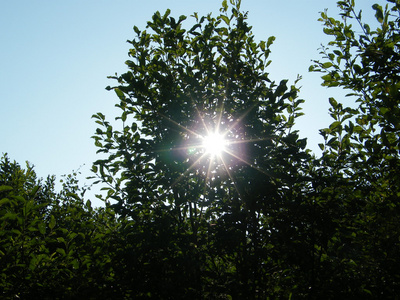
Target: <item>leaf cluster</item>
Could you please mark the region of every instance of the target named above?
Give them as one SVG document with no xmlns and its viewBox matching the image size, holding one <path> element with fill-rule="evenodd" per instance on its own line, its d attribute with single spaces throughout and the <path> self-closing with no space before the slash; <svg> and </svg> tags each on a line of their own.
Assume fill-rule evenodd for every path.
<svg viewBox="0 0 400 300">
<path fill-rule="evenodd" d="M 44 182 L 36 177 L 33 167 L 28 164 L 26 169 L 21 168 L 17 162 L 11 162 L 7 155 L 3 155 L 0 164 L 0 274 L 1 298 L 6 299 L 42 299 L 93 298 L 109 299 L 113 295 L 119 295 L 114 282 L 113 270 L 111 261 L 114 256 L 112 252 L 113 236 L 117 229 L 113 213 L 108 210 L 100 209 L 95 210 L 91 207 L 90 200 L 84 203 L 82 198 L 75 194 L 76 190 L 67 189 L 77 183 L 74 176 L 70 176 L 61 192 L 56 192 L 54 186 L 55 177 L 50 177 Z"/>
</svg>

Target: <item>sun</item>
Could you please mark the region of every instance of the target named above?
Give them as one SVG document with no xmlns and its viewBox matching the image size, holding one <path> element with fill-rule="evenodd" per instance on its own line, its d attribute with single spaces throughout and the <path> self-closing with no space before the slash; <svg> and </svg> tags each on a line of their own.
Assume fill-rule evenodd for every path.
<svg viewBox="0 0 400 300">
<path fill-rule="evenodd" d="M 250 107 L 237 118 L 229 117 L 223 119 L 223 103 L 222 107 L 218 109 L 219 113 L 216 112 L 209 115 L 196 109 L 199 117 L 199 121 L 195 122 L 192 128 L 185 126 L 163 114 L 158 113 L 164 118 L 173 124 L 175 128 L 181 131 L 183 139 L 181 143 L 174 148 L 161 149 L 157 151 L 173 151 L 181 153 L 186 156 L 185 160 L 188 164 L 186 168 L 171 184 L 173 186 L 191 174 L 203 174 L 205 179 L 204 182 L 204 196 L 209 183 L 222 174 L 224 171 L 240 196 L 240 189 L 237 187 L 234 172 L 235 168 L 246 165 L 268 175 L 264 170 L 255 165 L 250 157 L 248 157 L 246 149 L 256 142 L 266 140 L 266 138 L 247 139 L 243 136 L 241 126 L 241 121 L 255 106 Z M 243 144 L 247 144 L 244 148 Z"/>
<path fill-rule="evenodd" d="M 204 137 L 203 136 L 202 146 L 205 150 L 205 153 L 210 155 L 212 156 L 216 156 L 220 157 L 226 150 L 226 145 L 227 143 L 224 137 L 224 135 L 217 132 L 212 132 L 210 133 Z"/>
</svg>

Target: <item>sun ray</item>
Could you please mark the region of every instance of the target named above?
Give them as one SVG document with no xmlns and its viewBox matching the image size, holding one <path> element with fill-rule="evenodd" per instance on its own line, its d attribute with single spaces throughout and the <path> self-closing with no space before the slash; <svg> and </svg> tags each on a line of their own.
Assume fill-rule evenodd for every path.
<svg viewBox="0 0 400 300">
<path fill-rule="evenodd" d="M 230 131 L 238 125 L 243 119 L 257 104 L 258 103 L 255 103 L 247 109 L 231 126 L 226 130 L 229 131 Z"/>
<path fill-rule="evenodd" d="M 159 149 L 152 151 L 156 153 L 163 152 L 167 152 L 173 150 L 188 150 L 196 147 L 197 148 L 198 148 L 198 144 L 190 144 L 190 145 L 175 147 L 171 148 Z"/>
<path fill-rule="evenodd" d="M 206 119 L 206 114 L 195 107 L 202 130 L 197 129 L 195 130 L 188 128 L 161 113 L 158 114 L 179 128 L 187 134 L 184 139 L 189 140 L 192 135 L 196 142 L 167 149 L 156 150 L 159 152 L 177 150 L 187 150 L 192 149 L 195 151 L 187 151 L 187 156 L 193 156 L 194 160 L 179 176 L 172 184 L 173 187 L 189 174 L 198 165 L 203 171 L 204 181 L 203 196 L 206 197 L 207 192 L 207 188 L 215 176 L 214 172 L 218 169 L 218 165 L 221 165 L 221 170 L 225 170 L 228 176 L 240 198 L 242 198 L 241 192 L 232 172 L 234 166 L 229 166 L 228 156 L 234 158 L 248 166 L 272 178 L 270 173 L 261 168 L 245 157 L 245 153 L 240 153 L 230 146 L 241 144 L 253 144 L 272 139 L 272 137 L 263 138 L 239 139 L 236 133 L 228 139 L 229 134 L 233 134 L 235 128 L 237 128 L 243 119 L 256 107 L 257 103 L 255 103 L 245 110 L 233 123 L 231 118 L 224 121 L 223 116 L 224 103 L 222 100 L 220 107 L 217 109 L 218 113 L 210 114 L 210 120 Z M 204 162 L 201 168 L 202 160 Z"/>
<path fill-rule="evenodd" d="M 175 186 L 182 178 L 186 176 L 186 174 L 192 170 L 204 157 L 207 154 L 202 154 L 199 158 L 186 169 L 184 173 L 183 173 L 172 183 L 171 187 Z"/>
<path fill-rule="evenodd" d="M 172 123 L 183 129 L 185 131 L 196 136 L 198 136 L 200 135 L 196 132 L 182 125 L 168 117 L 163 114 L 159 112 L 158 113 L 158 114 Z"/>
<path fill-rule="evenodd" d="M 217 127 L 215 131 L 215 132 L 219 132 L 220 130 L 220 126 L 222 119 L 222 114 L 224 106 L 224 101 L 221 101 L 221 107 L 219 108 L 220 110 L 219 117 L 217 123 L 216 127 L 217 125 Z M 226 132 L 228 132 L 227 130 Z"/>
<path fill-rule="evenodd" d="M 258 171 L 270 177 L 272 177 L 273 176 L 266 171 L 256 166 L 250 162 L 245 160 L 245 159 L 237 155 L 232 152 L 227 150 L 226 153 L 227 153 L 232 156 L 243 162 L 252 168 L 253 168 Z"/>
<path fill-rule="evenodd" d="M 233 140 L 228 143 L 232 145 L 234 144 L 237 144 L 250 143 L 263 141 L 272 140 L 272 137 L 267 137 L 269 138 L 259 138 L 253 139 L 237 140 Z"/>
</svg>

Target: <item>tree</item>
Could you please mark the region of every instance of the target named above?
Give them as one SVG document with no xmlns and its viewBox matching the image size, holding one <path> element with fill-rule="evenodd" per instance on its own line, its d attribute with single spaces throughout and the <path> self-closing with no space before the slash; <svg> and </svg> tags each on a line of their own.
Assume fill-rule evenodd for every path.
<svg viewBox="0 0 400 300">
<path fill-rule="evenodd" d="M 356 11 L 354 0 L 338 1 L 341 20 L 329 17 L 326 11 L 321 14 L 324 30 L 333 40 L 321 49 L 322 61 L 316 60 L 309 70 L 323 72 L 323 86 L 346 88 L 357 104 L 348 106 L 334 98 L 329 99 L 332 125 L 319 131 L 324 139 L 321 158 L 312 155 L 292 125 L 301 114 L 296 83 L 288 88 L 286 80 L 271 82 L 267 74 L 268 58 L 273 38 L 256 43 L 247 22 L 247 13 L 240 12 L 240 1 L 222 1 L 221 15 L 194 16 L 188 30 L 184 26 L 187 17 L 172 18 L 169 9 L 163 16 L 157 11 L 144 31 L 134 27 L 137 37 L 131 41 L 127 72 L 113 77 L 118 85 L 109 88 L 118 96 L 120 131 L 99 112 L 93 116 L 100 127 L 93 138 L 103 157 L 94 163 L 93 170 L 99 181 L 106 184 L 105 208 L 92 209 L 90 201 L 84 201 L 84 189 L 80 188 L 75 174 L 65 176 L 61 192 L 54 191 L 55 178 L 38 179 L 32 165 L 21 166 L 4 155 L 0 161 L 0 277 L 1 297 L 7 299 L 89 298 L 146 299 L 397 299 L 400 293 L 399 186 L 400 149 L 399 78 L 400 4 L 398 0 L 388 0 L 385 8 L 378 4 L 373 4 L 378 27 L 373 30 Z"/>
<path fill-rule="evenodd" d="M 106 299 L 125 294 L 118 289 L 118 284 L 114 282 L 112 264 L 113 254 L 118 248 L 118 244 L 114 241 L 114 234 L 118 226 L 115 221 L 114 215 L 108 210 L 101 209 L 95 210 L 90 206 L 90 201 L 84 203 L 82 198 L 77 195 L 81 190 L 78 186 L 74 175 L 66 176 L 62 190 L 57 193 L 54 187 L 55 176 L 49 176 L 45 182 L 37 178 L 36 174 L 32 165 L 28 164 L 25 170 L 17 162 L 11 162 L 6 154 L 0 160 L 0 276 L 1 298 L 6 299 L 32 299 L 97 298 Z"/>
<path fill-rule="evenodd" d="M 129 251 L 124 254 L 130 265 L 125 278 L 132 278 L 132 286 L 137 285 L 133 295 L 147 295 L 157 298 L 233 298 L 247 299 L 264 298 L 275 293 L 289 295 L 295 285 L 281 268 L 291 269 L 285 262 L 285 249 L 290 248 L 290 239 L 296 232 L 297 221 L 293 218 L 306 183 L 305 172 L 308 155 L 305 149 L 306 143 L 292 128 L 297 117 L 301 115 L 300 104 L 304 101 L 297 99 L 298 88 L 294 86 L 287 87 L 287 80 L 276 83 L 269 80 L 266 70 L 273 38 L 256 43 L 246 20 L 248 15 L 240 11 L 240 1 L 223 1 L 220 15 L 215 18 L 210 15 L 201 18 L 195 13 L 193 17 L 195 24 L 187 29 L 183 27 L 186 17 L 172 18 L 169 9 L 163 16 L 157 11 L 143 32 L 134 26 L 137 37 L 131 41 L 130 58 L 126 63 L 130 71 L 112 78 L 118 81 L 118 85 L 107 89 L 114 90 L 119 99 L 121 130 L 115 130 L 100 112 L 93 116 L 100 125 L 94 137 L 99 153 L 106 153 L 106 158 L 94 162 L 93 170 L 101 181 L 108 184 L 106 201 L 115 200 L 112 206 L 118 214 L 131 219 Z M 212 153 L 204 143 L 212 133 L 223 141 L 219 153 Z"/>
<path fill-rule="evenodd" d="M 320 131 L 326 142 L 320 146 L 324 152 L 317 171 L 320 180 L 314 182 L 319 192 L 317 199 L 325 209 L 329 207 L 335 210 L 335 214 L 328 212 L 322 213 L 330 223 L 330 230 L 325 230 L 325 244 L 321 244 L 318 250 L 324 262 L 321 266 L 327 274 L 319 277 L 325 282 L 325 288 L 341 287 L 344 295 L 351 295 L 355 297 L 365 297 L 395 299 L 399 293 L 399 271 L 398 256 L 400 250 L 398 224 L 400 192 L 399 187 L 400 163 L 399 159 L 400 123 L 399 91 L 400 85 L 399 68 L 400 30 L 400 5 L 399 1 L 388 0 L 385 8 L 378 4 L 371 6 L 375 12 L 377 28 L 373 30 L 363 21 L 361 12 L 356 12 L 354 0 L 338 1 L 342 20 L 337 20 L 328 16 L 326 12 L 321 13 L 321 20 L 324 24 L 324 32 L 333 37 L 326 47 L 322 48 L 323 61 L 316 61 L 310 70 L 323 72 L 323 85 L 329 87 L 339 87 L 350 91 L 349 96 L 356 100 L 356 107 L 347 107 L 332 97 L 330 113 L 334 120 L 330 127 Z M 332 273 L 337 279 L 332 281 Z"/>
</svg>

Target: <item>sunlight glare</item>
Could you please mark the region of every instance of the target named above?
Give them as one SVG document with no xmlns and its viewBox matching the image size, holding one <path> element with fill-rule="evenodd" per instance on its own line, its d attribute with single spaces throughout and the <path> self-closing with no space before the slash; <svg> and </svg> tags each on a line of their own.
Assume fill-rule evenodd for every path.
<svg viewBox="0 0 400 300">
<path fill-rule="evenodd" d="M 211 133 L 205 137 L 203 139 L 203 146 L 207 154 L 209 154 L 213 156 L 221 156 L 224 151 L 226 150 L 225 148 L 226 142 L 223 135 L 220 134 L 216 132 L 217 133 Z"/>
</svg>

